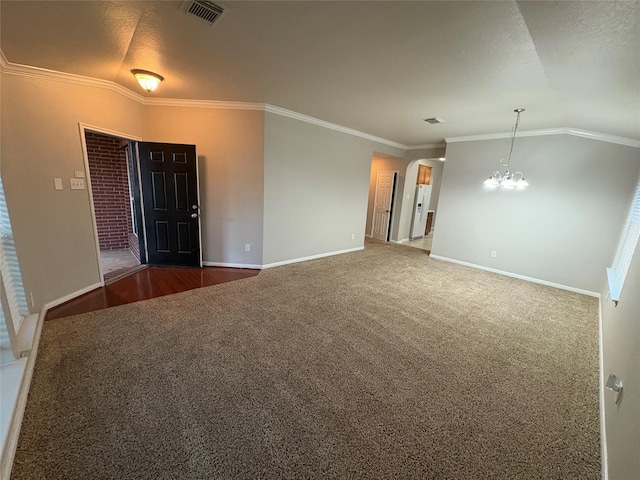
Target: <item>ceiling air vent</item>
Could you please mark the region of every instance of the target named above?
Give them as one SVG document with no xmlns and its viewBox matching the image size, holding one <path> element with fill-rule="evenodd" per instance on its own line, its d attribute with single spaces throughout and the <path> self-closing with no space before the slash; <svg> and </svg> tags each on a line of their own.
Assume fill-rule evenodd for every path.
<svg viewBox="0 0 640 480">
<path fill-rule="evenodd" d="M 224 8 L 210 1 L 204 0 L 196 0 L 189 2 L 187 9 L 187 13 L 195 16 L 205 21 L 211 25 L 223 14 Z"/>
<path fill-rule="evenodd" d="M 432 118 L 428 118 L 423 121 L 425 121 L 430 124 L 438 124 L 447 122 L 442 118 L 438 117 L 434 117 Z"/>
</svg>

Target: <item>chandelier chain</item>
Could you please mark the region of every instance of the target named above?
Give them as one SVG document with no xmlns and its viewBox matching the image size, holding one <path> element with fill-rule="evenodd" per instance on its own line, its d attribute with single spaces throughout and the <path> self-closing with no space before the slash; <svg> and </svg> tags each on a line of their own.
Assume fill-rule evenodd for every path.
<svg viewBox="0 0 640 480">
<path fill-rule="evenodd" d="M 500 163 L 504 166 L 508 168 L 509 168 L 513 149 L 515 141 L 516 134 L 519 124 L 520 118 L 520 114 L 523 109 L 516 109 L 517 116 L 515 124 L 512 131 L 512 137 L 510 149 L 508 156 L 507 162 L 505 164 L 502 160 Z"/>
<path fill-rule="evenodd" d="M 487 180 L 485 180 L 484 185 L 490 188 L 500 187 L 502 189 L 520 188 L 529 186 L 528 182 L 525 180 L 524 175 L 521 171 L 513 172 L 510 171 L 510 164 L 514 147 L 516 135 L 520 120 L 520 114 L 526 109 L 522 108 L 518 108 L 513 111 L 517 114 L 516 122 L 512 129 L 511 144 L 506 163 L 504 158 L 500 159 L 500 163 L 505 169 L 503 173 L 497 170 L 492 173 Z"/>
</svg>

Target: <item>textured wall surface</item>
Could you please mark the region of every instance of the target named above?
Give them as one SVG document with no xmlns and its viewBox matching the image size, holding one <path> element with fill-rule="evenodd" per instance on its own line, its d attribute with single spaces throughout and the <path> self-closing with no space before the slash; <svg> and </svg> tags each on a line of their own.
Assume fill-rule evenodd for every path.
<svg viewBox="0 0 640 480">
<path fill-rule="evenodd" d="M 107 250 L 126 249 L 130 247 L 129 234 L 132 230 L 131 215 L 129 200 L 129 192 L 125 149 L 120 146 L 120 139 L 91 132 L 86 132 L 86 141 L 93 197 L 99 241 L 101 251 Z"/>
</svg>

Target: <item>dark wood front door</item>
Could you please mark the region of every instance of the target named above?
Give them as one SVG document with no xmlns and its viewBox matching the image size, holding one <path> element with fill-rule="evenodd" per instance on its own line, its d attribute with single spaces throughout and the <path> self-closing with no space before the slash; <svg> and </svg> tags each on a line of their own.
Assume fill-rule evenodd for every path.
<svg viewBox="0 0 640 480">
<path fill-rule="evenodd" d="M 153 265 L 201 267 L 197 167 L 197 159 L 195 146 L 191 145 L 139 142 L 138 148 L 140 167 L 140 177 L 142 192 L 148 263 Z"/>
</svg>

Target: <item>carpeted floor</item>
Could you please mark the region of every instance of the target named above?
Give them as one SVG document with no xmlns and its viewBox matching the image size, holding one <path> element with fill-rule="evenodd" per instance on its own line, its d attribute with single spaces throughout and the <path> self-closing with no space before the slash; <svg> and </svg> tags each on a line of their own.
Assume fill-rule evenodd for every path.
<svg viewBox="0 0 640 480">
<path fill-rule="evenodd" d="M 12 477 L 16 479 L 237 479 L 323 478 L 348 479 L 404 478 L 409 479 L 596 479 L 600 477 L 598 398 L 597 299 L 431 259 L 420 249 L 370 242 L 363 251 L 263 271 L 256 277 L 45 323 Z"/>
</svg>

